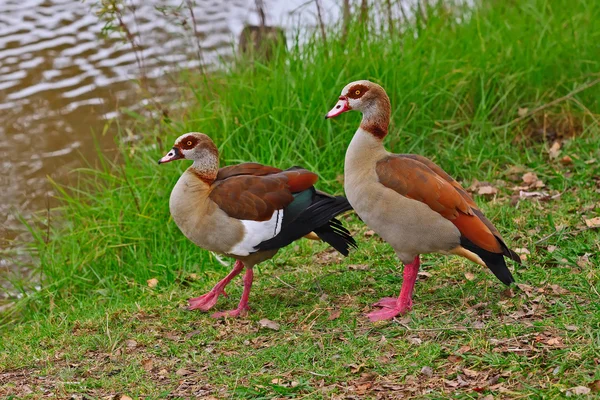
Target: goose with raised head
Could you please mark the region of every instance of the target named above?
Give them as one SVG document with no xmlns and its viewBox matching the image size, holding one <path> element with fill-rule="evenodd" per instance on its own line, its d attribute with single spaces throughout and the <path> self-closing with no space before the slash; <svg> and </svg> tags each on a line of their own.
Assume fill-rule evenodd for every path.
<svg viewBox="0 0 600 400">
<path fill-rule="evenodd" d="M 373 305 L 381 308 L 367 315 L 373 321 L 390 319 L 408 312 L 412 307 L 412 299 L 414 287 L 420 265 L 420 254 L 435 253 L 460 255 L 482 266 L 487 266 L 498 279 L 508 286 L 515 280 L 505 263 L 504 256 L 520 263 L 518 255 L 507 247 L 497 229 L 483 214 L 471 197 L 456 181 L 437 165 L 425 157 L 411 154 L 394 154 L 387 151 L 383 144 L 390 123 L 391 107 L 389 97 L 380 85 L 366 80 L 349 83 L 344 87 L 337 103 L 327 114 L 326 118 L 335 117 L 347 111 L 356 110 L 363 114 L 362 120 L 346 152 L 344 168 L 344 184 L 346 196 L 356 212 L 365 223 L 394 248 L 397 256 L 404 265 L 403 282 L 398 298 L 384 298 Z"/>
<path fill-rule="evenodd" d="M 295 167 L 285 170 L 256 163 L 247 163 L 219 168 L 219 155 L 217 147 L 206 134 L 191 132 L 178 137 L 170 151 L 159 160 L 159 164 L 181 159 L 193 160 L 193 164 L 183 173 L 172 190 L 169 204 L 172 217 L 183 234 L 196 245 L 207 250 L 232 257 L 236 260 L 233 270 L 206 294 L 189 300 L 189 309 L 198 309 L 206 311 L 213 307 L 229 282 L 245 268 L 243 293 L 237 309 L 214 313 L 213 317 L 244 315 L 248 310 L 248 301 L 253 279 L 253 266 L 273 257 L 279 249 L 303 237 L 318 237 L 346 256 L 351 247 L 357 247 L 348 230 L 334 217 L 352 208 L 344 196 L 331 196 L 315 189 L 317 175 L 303 168 Z"/>
</svg>

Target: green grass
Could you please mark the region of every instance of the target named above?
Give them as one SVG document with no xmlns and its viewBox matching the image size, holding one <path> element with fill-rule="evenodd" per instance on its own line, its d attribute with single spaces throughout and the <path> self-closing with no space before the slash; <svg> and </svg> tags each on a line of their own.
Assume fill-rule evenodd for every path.
<svg viewBox="0 0 600 400">
<path fill-rule="evenodd" d="M 584 220 L 599 215 L 600 86 L 592 86 L 515 123 L 519 109 L 534 110 L 599 78 L 600 57 L 600 3 L 589 1 L 497 0 L 467 12 L 463 23 L 439 6 L 428 10 L 426 20 L 405 26 L 401 36 L 353 23 L 343 46 L 339 33 L 331 32 L 326 46 L 316 37 L 265 64 L 241 62 L 209 77 L 209 84 L 192 72 L 181 74 L 181 110 L 158 122 L 139 119 L 122 128 L 145 136 L 144 141 L 126 146 L 116 164 L 103 157 L 100 167 L 81 170 L 78 187 L 61 190 L 62 204 L 47 239 L 46 230 L 32 227 L 43 285 L 40 291 L 25 290 L 25 298 L 5 313 L 0 350 L 0 394 L 39 397 L 45 389 L 61 397 L 82 393 L 92 398 L 118 394 L 151 398 L 205 396 L 244 398 L 328 398 L 355 394 L 373 398 L 385 394 L 435 398 L 475 398 L 479 396 L 559 398 L 574 386 L 586 386 L 600 378 L 598 230 L 586 229 Z M 251 301 L 253 312 L 244 320 L 214 321 L 205 314 L 182 310 L 187 298 L 205 291 L 228 271 L 209 254 L 188 242 L 169 218 L 167 196 L 186 163 L 157 166 L 156 161 L 182 132 L 201 131 L 210 135 L 221 149 L 223 165 L 249 160 L 284 167 L 300 164 L 320 174 L 319 188 L 340 193 L 344 151 L 361 118 L 354 112 L 327 122 L 323 118 L 347 82 L 367 78 L 383 84 L 392 99 L 393 123 L 386 145 L 393 152 L 413 152 L 428 156 L 468 187 L 474 180 L 490 182 L 500 190 L 494 198 L 475 197 L 511 247 L 529 250 L 528 259 L 513 272 L 518 282 L 525 285 L 508 294 L 492 274 L 463 259 L 426 255 L 411 315 L 395 322 L 371 324 L 362 315 L 376 299 L 397 294 L 402 278 L 395 255 L 352 216 L 346 219 L 360 243 L 360 249 L 341 262 L 326 252 L 323 244 L 302 241 L 259 266 Z M 550 194 L 561 193 L 555 200 L 514 199 L 523 172 L 535 172 Z M 221 299 L 216 308 L 233 307 L 242 290 L 234 284 L 229 299 Z M 279 332 L 260 327 L 258 321 L 264 317 L 282 324 Z M 563 144 L 559 157 L 551 160 L 547 151 L 555 139 Z M 557 160 L 568 154 L 574 162 L 566 166 Z M 158 278 L 158 287 L 150 289 L 145 281 Z M 328 319 L 338 309 L 340 317 Z"/>
</svg>

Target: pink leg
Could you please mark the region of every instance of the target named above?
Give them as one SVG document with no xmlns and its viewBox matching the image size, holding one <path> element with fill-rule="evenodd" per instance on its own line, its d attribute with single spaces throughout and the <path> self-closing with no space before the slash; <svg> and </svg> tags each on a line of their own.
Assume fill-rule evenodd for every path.
<svg viewBox="0 0 600 400">
<path fill-rule="evenodd" d="M 233 269 L 224 279 L 219 282 L 207 293 L 201 296 L 194 298 L 188 300 L 188 309 L 190 310 L 199 309 L 203 311 L 207 311 L 215 305 L 220 295 L 227 296 L 224 289 L 230 281 L 242 271 L 244 267 L 242 262 L 238 260 L 235 264 Z"/>
<path fill-rule="evenodd" d="M 412 309 L 412 297 L 415 283 L 420 265 L 420 261 L 419 256 L 416 256 L 412 263 L 405 265 L 403 276 L 404 277 L 399 297 L 397 299 L 388 297 L 382 299 L 373 305 L 382 308 L 381 310 L 370 312 L 367 316 L 371 321 L 386 320 L 391 319 L 399 315 L 403 315 Z"/>
<path fill-rule="evenodd" d="M 246 315 L 249 308 L 248 305 L 249 296 L 252 285 L 253 279 L 253 272 L 252 268 L 247 268 L 243 279 L 244 285 L 243 293 L 237 308 L 233 310 L 225 311 L 221 312 L 217 312 L 212 315 L 213 318 L 219 318 L 228 316 L 231 317 L 235 317 L 242 316 Z"/>
</svg>

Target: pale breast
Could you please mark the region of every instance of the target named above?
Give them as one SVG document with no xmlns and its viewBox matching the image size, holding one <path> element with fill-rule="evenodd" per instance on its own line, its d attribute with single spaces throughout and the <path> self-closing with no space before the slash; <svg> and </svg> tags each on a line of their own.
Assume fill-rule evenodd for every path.
<svg viewBox="0 0 600 400">
<path fill-rule="evenodd" d="M 179 228 L 188 239 L 200 247 L 215 252 L 226 254 L 242 240 L 244 233 L 244 228 L 241 222 L 230 217 L 208 198 L 209 186 L 186 171 L 180 178 L 172 191 L 169 204 L 172 217 Z"/>
<path fill-rule="evenodd" d="M 418 254 L 437 252 L 445 252 L 459 245 L 460 233 L 456 227 L 449 221 L 423 203 L 405 197 L 379 183 L 375 168 L 377 161 L 389 154 L 383 150 L 383 145 L 377 150 L 359 130 L 348 149 L 345 164 L 345 181 L 344 185 L 347 198 L 354 209 L 364 222 L 394 248 L 396 252 L 403 262 L 410 262 Z"/>
</svg>

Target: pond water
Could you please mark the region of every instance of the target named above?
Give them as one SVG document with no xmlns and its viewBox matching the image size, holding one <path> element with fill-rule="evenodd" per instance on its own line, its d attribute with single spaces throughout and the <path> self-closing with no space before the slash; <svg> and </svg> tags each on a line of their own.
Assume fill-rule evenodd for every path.
<svg viewBox="0 0 600 400">
<path fill-rule="evenodd" d="M 197 36 L 189 25 L 180 25 L 183 19 L 190 21 L 190 10 L 186 7 L 160 12 L 159 7 L 181 5 L 179 0 L 166 5 L 164 1 L 125 0 L 128 9 L 123 20 L 136 37 L 137 54 L 131 45 L 119 40 L 115 33 L 108 39 L 101 34 L 104 23 L 95 15 L 101 1 L 63 0 L 2 0 L 0 6 L 0 167 L 0 251 L 28 238 L 17 216 L 45 209 L 52 200 L 52 190 L 48 177 L 60 183 L 69 183 L 70 171 L 95 160 L 95 139 L 105 152 L 115 151 L 114 138 L 109 134 L 101 135 L 107 120 L 115 116 L 119 107 L 135 108 L 140 105 L 139 89 L 131 81 L 140 76 L 140 65 L 135 55 L 143 59 L 143 68 L 154 86 L 160 86 L 161 77 L 172 68 L 198 68 L 197 43 L 201 46 L 203 63 L 214 64 L 218 59 L 232 54 L 238 36 L 246 24 L 259 24 L 255 0 L 196 0 L 190 2 L 197 25 Z M 317 24 L 315 2 L 302 0 L 263 0 L 267 24 L 281 26 L 289 29 Z M 339 2 L 323 0 L 324 21 L 334 21 L 340 14 Z M 0 282 L 4 273 L 16 269 L 14 255 L 2 257 L 0 252 Z"/>
</svg>

